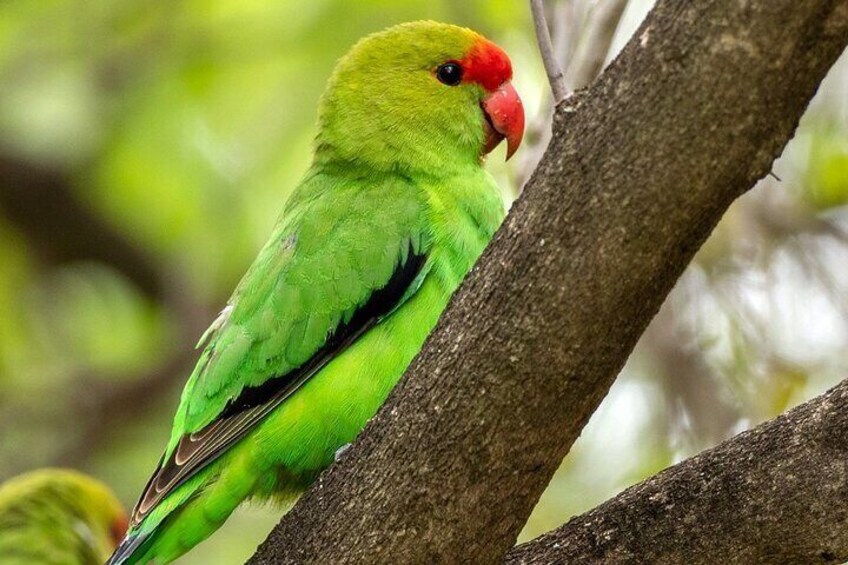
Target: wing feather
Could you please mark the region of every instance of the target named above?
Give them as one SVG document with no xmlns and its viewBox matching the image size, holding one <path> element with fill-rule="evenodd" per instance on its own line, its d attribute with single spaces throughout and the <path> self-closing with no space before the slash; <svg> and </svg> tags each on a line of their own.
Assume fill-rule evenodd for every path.
<svg viewBox="0 0 848 565">
<path fill-rule="evenodd" d="M 238 441 L 327 364 L 412 294 L 426 274 L 426 257 L 420 227 L 420 206 L 406 194 L 391 192 L 393 187 L 383 187 L 382 197 L 387 204 L 374 211 L 361 191 L 351 196 L 351 206 L 341 209 L 332 198 L 309 198 L 288 207 L 275 233 L 235 292 L 233 298 L 202 339 L 207 344 L 184 391 L 176 417 L 171 442 L 133 512 L 133 525 L 139 524 L 160 501 Z"/>
</svg>

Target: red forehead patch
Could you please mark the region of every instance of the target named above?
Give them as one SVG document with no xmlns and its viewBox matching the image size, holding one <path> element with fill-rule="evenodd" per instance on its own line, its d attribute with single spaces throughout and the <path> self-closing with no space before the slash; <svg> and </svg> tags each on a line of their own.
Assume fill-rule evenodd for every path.
<svg viewBox="0 0 848 565">
<path fill-rule="evenodd" d="M 501 48 L 482 37 L 474 45 L 468 53 L 460 62 L 463 68 L 463 82 L 476 82 L 488 90 L 493 91 L 512 78 L 512 68 L 509 58 Z"/>
</svg>

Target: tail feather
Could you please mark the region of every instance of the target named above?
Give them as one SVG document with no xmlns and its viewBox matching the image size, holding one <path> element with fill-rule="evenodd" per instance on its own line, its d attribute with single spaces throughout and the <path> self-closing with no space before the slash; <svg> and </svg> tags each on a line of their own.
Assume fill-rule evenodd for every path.
<svg viewBox="0 0 848 565">
<path fill-rule="evenodd" d="M 105 565 L 147 565 L 151 562 L 161 565 L 171 562 L 185 553 L 216 530 L 246 496 L 252 483 L 245 481 L 237 482 L 241 475 L 235 475 L 235 481 L 217 479 L 207 484 L 189 483 L 180 488 L 192 490 L 173 506 L 159 511 L 165 516 L 150 515 L 126 535 Z"/>
<path fill-rule="evenodd" d="M 129 565 L 131 557 L 138 557 L 138 552 L 145 543 L 149 539 L 152 532 L 138 532 L 136 533 L 127 534 L 106 563 L 106 565 Z"/>
</svg>

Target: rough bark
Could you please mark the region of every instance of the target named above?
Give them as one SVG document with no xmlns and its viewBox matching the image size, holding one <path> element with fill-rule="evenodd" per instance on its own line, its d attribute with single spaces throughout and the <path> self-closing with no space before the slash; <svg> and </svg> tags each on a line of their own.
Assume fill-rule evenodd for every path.
<svg viewBox="0 0 848 565">
<path fill-rule="evenodd" d="M 481 262 L 463 286 L 426 345 L 384 407 L 338 464 L 323 475 L 260 547 L 251 563 L 369 563 L 497 562 L 507 553 L 557 466 L 604 395 L 637 340 L 673 284 L 729 204 L 765 174 L 786 143 L 817 86 L 848 42 L 848 3 L 841 0 L 660 0 L 631 42 L 585 95 L 558 108 L 548 151 Z"/>
<path fill-rule="evenodd" d="M 848 512 L 844 503 L 848 498 L 848 380 L 827 393 L 779 417 L 665 471 L 634 487 L 549 534 L 513 549 L 504 561 L 508 565 L 529 565 L 557 563 L 642 563 L 665 564 L 715 563 L 732 564 L 779 564 L 844 563 L 848 558 Z"/>
</svg>

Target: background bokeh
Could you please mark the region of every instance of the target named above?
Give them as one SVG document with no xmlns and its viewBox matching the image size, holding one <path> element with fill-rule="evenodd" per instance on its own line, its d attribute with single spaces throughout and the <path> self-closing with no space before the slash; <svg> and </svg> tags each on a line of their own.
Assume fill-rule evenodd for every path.
<svg viewBox="0 0 848 565">
<path fill-rule="evenodd" d="M 286 196 L 308 165 L 317 99 L 336 59 L 361 36 L 401 21 L 432 19 L 468 25 L 495 39 L 512 55 L 517 84 L 536 128 L 546 120 L 547 84 L 537 55 L 527 3 L 521 0 L 364 0 L 353 3 L 339 0 L 4 0 L 0 5 L 0 481 L 33 467 L 72 465 L 107 481 L 130 507 L 160 456 L 183 382 L 193 362 L 193 346 L 261 246 Z M 682 279 L 541 500 L 521 539 L 549 530 L 635 482 L 821 392 L 848 373 L 848 59 L 843 56 L 826 81 L 773 174 L 734 205 Z M 249 506 L 239 511 L 218 534 L 180 563 L 241 563 L 276 522 L 279 511 Z M 503 147 L 489 160 L 509 202 L 515 197 L 538 152 L 530 138 L 523 156 L 503 165 Z M 559 35 L 578 52 L 594 10 L 608 0 L 559 0 L 573 17 Z M 650 7 L 649 0 L 631 0 L 619 25 L 611 55 L 624 44 Z"/>
</svg>

